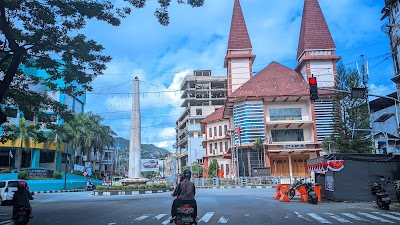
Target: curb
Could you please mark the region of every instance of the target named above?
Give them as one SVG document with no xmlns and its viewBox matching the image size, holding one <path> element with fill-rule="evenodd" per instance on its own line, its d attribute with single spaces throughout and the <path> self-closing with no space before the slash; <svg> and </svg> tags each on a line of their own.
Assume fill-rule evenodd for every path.
<svg viewBox="0 0 400 225">
<path fill-rule="evenodd" d="M 276 187 L 274 186 L 226 186 L 210 187 L 206 187 L 196 186 L 196 188 L 211 189 L 232 189 L 249 188 L 260 189 L 264 188 L 265 189 L 271 189 Z"/>
<path fill-rule="evenodd" d="M 59 190 L 43 191 L 36 191 L 32 192 L 35 194 L 42 193 L 55 193 L 70 192 L 78 192 L 87 191 L 84 189 L 76 189 L 72 190 Z"/>
<path fill-rule="evenodd" d="M 128 191 L 109 191 L 111 190 L 103 191 L 94 191 L 94 195 L 99 196 L 103 196 L 120 195 L 130 195 L 145 194 L 162 193 L 172 191 L 168 189 L 163 189 L 161 190 L 146 190 Z"/>
</svg>

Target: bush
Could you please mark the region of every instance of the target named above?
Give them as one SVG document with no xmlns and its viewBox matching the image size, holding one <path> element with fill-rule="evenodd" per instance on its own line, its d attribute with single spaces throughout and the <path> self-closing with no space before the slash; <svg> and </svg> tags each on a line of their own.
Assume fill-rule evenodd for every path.
<svg viewBox="0 0 400 225">
<path fill-rule="evenodd" d="M 158 186 L 160 188 L 166 188 L 167 186 L 167 184 L 163 182 L 161 183 L 159 183 Z"/>
<path fill-rule="evenodd" d="M 138 189 L 146 189 L 146 185 L 144 184 L 142 184 L 138 186 Z"/>
<path fill-rule="evenodd" d="M 56 179 L 62 179 L 61 173 L 57 171 L 54 171 L 53 174 L 53 178 Z"/>
<path fill-rule="evenodd" d="M 74 171 L 74 174 L 82 176 L 83 174 L 83 172 L 79 171 Z"/>
<path fill-rule="evenodd" d="M 18 174 L 18 179 L 26 180 L 27 178 L 27 173 L 23 171 L 19 171 Z"/>
</svg>

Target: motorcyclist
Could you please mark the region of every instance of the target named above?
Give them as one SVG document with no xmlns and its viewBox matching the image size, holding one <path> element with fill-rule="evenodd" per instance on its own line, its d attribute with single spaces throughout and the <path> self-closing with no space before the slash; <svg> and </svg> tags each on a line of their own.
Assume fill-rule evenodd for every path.
<svg viewBox="0 0 400 225">
<path fill-rule="evenodd" d="M 183 173 L 183 179 L 178 185 L 176 191 L 176 196 L 177 196 L 174 200 L 171 209 L 171 218 L 170 223 L 171 223 L 175 220 L 177 212 L 177 208 L 182 205 L 184 204 L 188 204 L 192 206 L 194 210 L 194 218 L 197 219 L 197 203 L 195 199 L 195 184 L 190 181 L 191 175 L 191 171 L 186 169 Z"/>
<path fill-rule="evenodd" d="M 13 196 L 13 215 L 12 219 L 14 219 L 17 211 L 19 207 L 27 207 L 29 212 L 28 211 L 29 218 L 33 218 L 32 213 L 32 208 L 29 201 L 35 199 L 33 198 L 31 193 L 28 189 L 27 183 L 24 181 L 18 181 L 17 186 L 18 190 L 16 191 L 15 192 Z"/>
<path fill-rule="evenodd" d="M 93 190 L 93 184 L 91 180 L 88 180 L 86 185 L 88 190 Z"/>
</svg>

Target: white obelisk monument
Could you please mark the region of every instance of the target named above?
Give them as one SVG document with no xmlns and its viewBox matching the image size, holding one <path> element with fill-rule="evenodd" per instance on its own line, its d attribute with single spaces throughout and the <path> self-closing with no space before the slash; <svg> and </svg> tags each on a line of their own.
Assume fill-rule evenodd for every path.
<svg viewBox="0 0 400 225">
<path fill-rule="evenodd" d="M 129 154 L 128 178 L 124 179 L 121 182 L 125 185 L 135 184 L 134 185 L 144 184 L 149 180 L 147 179 L 141 178 L 141 131 L 140 108 L 140 99 L 139 80 L 137 76 L 136 76 L 133 82 L 133 94 L 132 105 L 131 120 L 130 131 Z"/>
</svg>

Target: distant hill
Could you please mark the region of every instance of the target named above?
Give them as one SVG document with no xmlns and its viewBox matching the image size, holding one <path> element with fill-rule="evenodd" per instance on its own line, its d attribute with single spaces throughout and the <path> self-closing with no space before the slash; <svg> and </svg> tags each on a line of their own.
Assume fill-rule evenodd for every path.
<svg viewBox="0 0 400 225">
<path fill-rule="evenodd" d="M 149 159 L 164 158 L 168 156 L 169 154 L 173 154 L 171 152 L 165 149 L 154 146 L 156 145 L 150 144 L 141 144 L 141 158 L 144 159 Z M 121 137 L 117 137 L 115 138 L 114 139 L 114 143 L 115 147 L 119 149 L 119 150 L 127 153 L 129 149 L 129 140 L 125 139 Z"/>
</svg>

